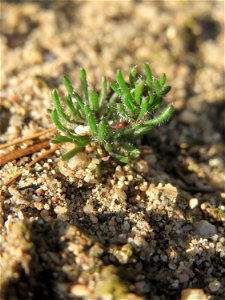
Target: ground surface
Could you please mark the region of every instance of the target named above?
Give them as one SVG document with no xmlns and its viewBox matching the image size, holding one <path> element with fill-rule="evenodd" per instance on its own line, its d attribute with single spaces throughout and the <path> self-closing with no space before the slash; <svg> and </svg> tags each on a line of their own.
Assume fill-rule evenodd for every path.
<svg viewBox="0 0 225 300">
<path fill-rule="evenodd" d="M 143 140 L 141 158 L 128 166 L 118 165 L 115 161 L 106 162 L 101 181 L 92 183 L 90 176 L 72 171 L 60 162 L 60 149 L 47 159 L 39 162 L 30 169 L 25 169 L 26 164 L 35 158 L 37 154 L 9 162 L 1 168 L 1 227 L 2 233 L 1 256 L 1 287 L 3 299 L 125 299 L 153 299 L 157 300 L 180 299 L 182 291 L 187 288 L 199 288 L 205 290 L 197 299 L 225 299 L 225 247 L 224 224 L 225 220 L 224 161 L 224 73 L 223 57 L 224 53 L 224 1 L 155 1 L 148 2 L 96 1 L 82 2 L 65 1 L 21 3 L 1 3 L 1 143 L 6 143 L 48 128 L 52 127 L 47 110 L 52 107 L 50 92 L 53 88 L 62 88 L 61 79 L 64 74 L 68 74 L 76 86 L 80 66 L 87 68 L 90 81 L 97 88 L 99 77 L 105 75 L 114 80 L 116 68 L 121 68 L 126 74 L 131 66 L 150 62 L 156 75 L 165 72 L 173 89 L 168 98 L 168 102 L 173 102 L 176 110 L 172 120 L 165 126 L 161 127 Z M 23 175 L 9 186 L 4 185 L 19 170 Z M 2 154 L 21 146 L 2 150 Z M 30 141 L 20 147 L 32 145 Z"/>
</svg>

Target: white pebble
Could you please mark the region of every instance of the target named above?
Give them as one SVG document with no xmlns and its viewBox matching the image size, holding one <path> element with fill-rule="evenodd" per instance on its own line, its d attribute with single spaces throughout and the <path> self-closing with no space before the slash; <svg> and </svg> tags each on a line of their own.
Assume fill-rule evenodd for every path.
<svg viewBox="0 0 225 300">
<path fill-rule="evenodd" d="M 70 289 L 71 294 L 80 298 L 81 297 L 85 297 L 89 295 L 89 292 L 87 287 L 83 285 L 79 284 L 75 284 L 77 285 L 72 286 L 71 291 Z"/>
<path fill-rule="evenodd" d="M 169 39 L 171 39 L 175 38 L 177 34 L 177 30 L 175 26 L 169 26 L 166 31 L 166 34 Z"/>
<path fill-rule="evenodd" d="M 49 210 L 50 208 L 49 204 L 46 203 L 44 206 L 45 211 L 46 210 Z"/>
<path fill-rule="evenodd" d="M 182 290 L 181 295 L 181 300 L 207 300 L 208 298 L 207 296 L 202 289 L 193 289 L 189 288 L 191 289 L 186 289 Z"/>
<path fill-rule="evenodd" d="M 212 167 L 218 167 L 223 166 L 223 160 L 220 158 L 213 158 L 209 160 L 209 165 Z"/>
<path fill-rule="evenodd" d="M 57 214 L 63 214 L 67 212 L 67 208 L 66 207 L 58 206 L 60 205 L 56 206 L 54 209 L 54 212 Z"/>
<path fill-rule="evenodd" d="M 90 135 L 90 127 L 88 126 L 79 125 L 74 129 L 76 130 L 74 130 L 77 135 L 83 136 Z"/>
<path fill-rule="evenodd" d="M 198 206 L 199 202 L 200 201 L 196 198 L 191 198 L 189 201 L 189 207 L 192 209 L 196 208 Z"/>
</svg>

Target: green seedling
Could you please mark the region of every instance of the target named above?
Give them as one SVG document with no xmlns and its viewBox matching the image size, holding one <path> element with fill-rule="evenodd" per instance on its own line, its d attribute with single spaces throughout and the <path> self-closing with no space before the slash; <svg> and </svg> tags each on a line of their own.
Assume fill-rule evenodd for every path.
<svg viewBox="0 0 225 300">
<path fill-rule="evenodd" d="M 51 116 L 52 120 L 59 132 L 52 141 L 54 143 L 74 143 L 74 148 L 70 151 L 63 155 L 62 159 L 67 160 L 85 149 L 86 145 L 95 142 L 107 155 L 117 158 L 120 162 L 127 163 L 131 160 L 139 157 L 140 151 L 135 145 L 136 140 L 170 118 L 174 110 L 173 106 L 169 105 L 161 110 L 165 97 L 172 87 L 165 85 L 167 75 L 163 74 L 157 79 L 153 77 L 150 66 L 146 63 L 144 66 L 144 75 L 137 74 L 137 67 L 132 68 L 129 75 L 129 82 L 127 83 L 121 70 L 118 70 L 116 80 L 108 88 L 106 79 L 102 77 L 101 84 L 101 89 L 100 93 L 92 89 L 87 80 L 86 72 L 83 68 L 80 71 L 81 94 L 75 91 L 69 79 L 64 76 L 63 83 L 67 92 L 66 96 L 61 100 L 56 89 L 52 93 L 52 97 L 55 108 L 51 112 Z"/>
</svg>

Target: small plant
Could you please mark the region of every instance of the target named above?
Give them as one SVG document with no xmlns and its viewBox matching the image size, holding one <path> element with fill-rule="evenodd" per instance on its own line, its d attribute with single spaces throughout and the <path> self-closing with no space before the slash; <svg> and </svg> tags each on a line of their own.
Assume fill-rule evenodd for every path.
<svg viewBox="0 0 225 300">
<path fill-rule="evenodd" d="M 145 76 L 138 75 L 136 67 L 132 68 L 129 75 L 129 83 L 125 82 L 123 73 L 119 70 L 117 73 L 117 82 L 111 84 L 111 90 L 108 91 L 106 79 L 103 77 L 101 81 L 101 89 L 100 93 L 93 90 L 87 82 L 86 71 L 81 68 L 80 73 L 81 95 L 74 90 L 69 78 L 64 77 L 63 82 L 68 94 L 61 100 L 56 90 L 52 91 L 52 98 L 54 103 L 55 109 L 51 111 L 51 118 L 57 128 L 62 134 L 57 134 L 52 142 L 55 143 L 62 143 L 71 142 L 75 144 L 74 148 L 70 151 L 63 155 L 62 160 L 68 160 L 84 149 L 86 145 L 96 142 L 106 154 L 115 157 L 121 162 L 126 163 L 139 156 L 140 152 L 133 144 L 140 137 L 152 130 L 152 128 L 168 120 L 174 110 L 172 105 L 168 106 L 158 114 L 154 113 L 163 105 L 164 98 L 171 88 L 170 86 L 165 86 L 167 76 L 163 74 L 157 79 L 153 77 L 149 64 L 144 64 Z"/>
</svg>

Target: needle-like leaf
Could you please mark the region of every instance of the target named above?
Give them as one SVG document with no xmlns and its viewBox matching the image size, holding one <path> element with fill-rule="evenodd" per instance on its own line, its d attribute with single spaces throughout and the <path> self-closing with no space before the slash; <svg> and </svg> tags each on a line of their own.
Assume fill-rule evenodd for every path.
<svg viewBox="0 0 225 300">
<path fill-rule="evenodd" d="M 153 89 L 152 88 L 152 74 L 151 69 L 148 63 L 146 63 L 145 65 L 144 63 L 144 67 L 146 78 L 146 83 L 149 90 Z"/>
<path fill-rule="evenodd" d="M 148 110 L 148 105 L 149 101 L 148 98 L 144 98 L 142 101 L 141 105 L 141 109 L 139 114 L 138 117 L 139 120 L 143 118 L 147 112 Z"/>
<path fill-rule="evenodd" d="M 86 76 L 86 72 L 82 67 L 80 70 L 80 79 L 81 87 L 83 94 L 84 98 L 85 98 L 87 104 L 89 102 L 88 89 L 88 85 Z"/>
<path fill-rule="evenodd" d="M 130 89 L 134 89 L 135 87 L 135 79 L 137 72 L 137 68 L 136 66 L 132 68 L 129 75 Z"/>
<path fill-rule="evenodd" d="M 67 91 L 70 96 L 72 95 L 73 91 L 73 87 L 69 79 L 67 78 L 69 77 L 64 76 L 63 81 L 64 86 L 65 86 Z"/>
<path fill-rule="evenodd" d="M 106 138 L 108 133 L 108 131 L 109 126 L 106 120 L 104 119 L 100 121 L 98 128 L 98 139 L 101 144 Z"/>
<path fill-rule="evenodd" d="M 71 150 L 62 156 L 62 160 L 66 161 L 67 160 L 68 160 L 74 156 L 78 153 L 82 151 L 85 147 L 85 145 L 79 145 L 77 146 L 76 146 Z"/>
<path fill-rule="evenodd" d="M 126 111 L 123 104 L 121 103 L 120 102 L 117 106 L 118 111 L 121 117 L 125 119 L 129 119 L 129 116 Z"/>
<path fill-rule="evenodd" d="M 99 105 L 101 108 L 104 104 L 107 96 L 107 81 L 105 77 L 102 77 L 101 84 L 101 92 L 100 96 Z"/>
<path fill-rule="evenodd" d="M 119 70 L 117 73 L 117 80 L 120 87 L 124 95 L 123 97 L 124 103 L 131 112 L 134 113 L 135 111 L 135 106 L 134 106 L 132 97 L 130 92 L 127 86 L 123 77 L 123 75 L 121 71 Z"/>
<path fill-rule="evenodd" d="M 96 112 L 100 111 L 99 110 L 99 101 L 97 92 L 94 91 L 90 93 L 90 100 L 92 109 Z"/>
<path fill-rule="evenodd" d="M 72 141 L 74 140 L 66 136 L 63 136 L 59 134 L 58 133 L 52 141 L 52 143 L 58 144 L 56 143 L 74 142 Z"/>
<path fill-rule="evenodd" d="M 61 105 L 59 96 L 56 90 L 55 89 L 52 93 L 52 98 L 56 109 L 59 116 L 63 119 L 68 122 L 70 122 L 70 121 L 69 117 L 65 114 L 64 110 Z"/>
<path fill-rule="evenodd" d="M 135 88 L 135 99 L 136 103 L 140 105 L 141 101 L 142 93 L 143 93 L 144 83 L 145 82 L 141 81 L 139 82 L 138 82 Z"/>
<path fill-rule="evenodd" d="M 168 92 L 172 89 L 171 88 L 170 86 L 165 86 L 161 91 L 161 95 L 164 96 L 168 93 L 170 93 Z"/>
<path fill-rule="evenodd" d="M 59 117 L 56 109 L 55 109 L 51 111 L 51 118 L 58 130 L 63 131 L 65 131 L 69 129 L 67 128 L 63 125 L 62 124 L 59 119 Z"/>
<path fill-rule="evenodd" d="M 161 95 L 160 94 L 161 88 L 160 82 L 157 80 L 154 81 L 155 87 L 155 88 L 157 96 Z"/>
<path fill-rule="evenodd" d="M 98 133 L 98 131 L 96 121 L 92 113 L 90 112 L 87 118 L 87 120 L 91 130 L 93 136 L 96 137 Z"/>
<path fill-rule="evenodd" d="M 73 101 L 72 103 L 72 99 L 70 95 L 68 95 L 65 99 L 65 101 L 67 105 L 73 116 L 77 116 L 79 113 L 75 107 Z"/>
<path fill-rule="evenodd" d="M 145 127 L 146 125 L 149 126 L 153 126 L 161 124 L 163 122 L 168 120 L 172 114 L 173 114 L 174 110 L 173 106 L 169 106 L 164 110 L 157 116 L 150 120 L 144 122 Z"/>
<path fill-rule="evenodd" d="M 166 81 L 166 74 L 164 73 L 161 75 L 160 76 L 159 80 L 161 88 L 165 83 Z"/>
</svg>

